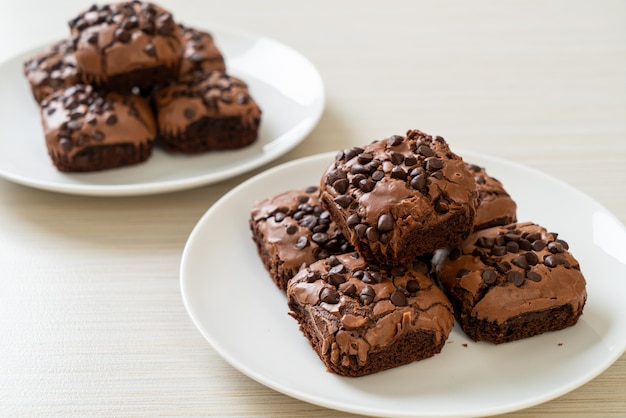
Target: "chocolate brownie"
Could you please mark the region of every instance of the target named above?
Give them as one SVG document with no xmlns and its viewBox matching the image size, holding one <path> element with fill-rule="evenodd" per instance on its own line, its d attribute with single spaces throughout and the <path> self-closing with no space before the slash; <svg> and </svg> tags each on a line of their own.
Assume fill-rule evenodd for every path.
<svg viewBox="0 0 626 418">
<path fill-rule="evenodd" d="M 435 258 L 436 275 L 455 309 L 455 315 L 462 329 L 475 341 L 487 341 L 498 344 L 530 337 L 549 331 L 559 330 L 576 324 L 583 311 L 586 300 L 586 283 L 577 260 L 570 254 L 568 244 L 554 233 L 550 233 L 543 227 L 533 223 L 527 222 L 494 227 L 475 232 L 462 243 L 454 247 L 447 253 L 438 253 Z"/>
<path fill-rule="evenodd" d="M 180 67 L 179 79 L 197 71 L 207 73 L 214 71 L 226 71 L 224 59 L 221 53 L 216 46 L 212 35 L 206 32 L 182 25 L 180 25 L 183 32 L 184 51 Z"/>
<path fill-rule="evenodd" d="M 470 233 L 473 225 L 478 200 L 474 178 L 460 157 L 451 151 L 446 141 L 440 136 L 433 137 L 418 130 L 409 130 L 405 136 L 394 135 L 386 139 L 374 142 L 364 147 L 355 147 L 340 152 L 324 174 L 321 181 L 320 195 L 322 202 L 349 241 L 363 257 L 370 261 L 386 264 L 409 262 L 417 256 L 432 253 L 437 249 L 458 243 Z"/>
<path fill-rule="evenodd" d="M 509 224 L 517 221 L 517 216 L 516 214 L 517 206 L 515 202 L 504 188 L 501 182 L 495 178 L 488 175 L 484 168 L 474 164 L 466 164 L 475 179 L 478 195 L 478 204 L 474 224 L 474 230 L 484 229 L 490 227 Z"/>
<path fill-rule="evenodd" d="M 336 225 L 330 220 L 328 212 L 323 209 L 319 201 L 317 185 L 300 190 L 290 190 L 256 202 L 252 210 L 249 222 L 253 239 L 256 244 L 259 255 L 275 284 L 282 290 L 286 290 L 288 281 L 296 274 L 301 267 L 330 256 L 349 252 L 354 250 L 347 242 Z"/>
<path fill-rule="evenodd" d="M 76 172 L 93 171 L 139 163 L 146 160 L 151 154 L 156 133 L 156 127 L 153 115 L 146 101 L 140 97 L 130 94 L 106 93 L 95 90 L 91 85 L 77 84 L 49 96 L 41 102 L 41 114 L 46 143 L 50 157 L 58 170 L 68 172 Z"/>
<path fill-rule="evenodd" d="M 211 73 L 195 73 L 191 76 L 156 91 L 153 96 L 156 109 L 159 132 L 163 148 L 170 152 L 199 153 L 216 150 L 224 150 L 241 148 L 249 145 L 256 141 L 261 118 L 261 110 L 249 93 L 247 85 L 239 79 L 222 72 L 215 71 Z"/>
<path fill-rule="evenodd" d="M 24 73 L 30 85 L 34 98 L 39 103 L 48 95 L 58 90 L 68 87 L 81 81 L 77 71 L 72 40 L 66 39 L 55 43 L 25 62 L 23 67 Z"/>
<path fill-rule="evenodd" d="M 452 308 L 445 296 L 428 275 L 428 264 L 422 261 L 390 267 L 367 263 L 357 252 L 328 257 L 298 271 L 289 283 L 287 290 L 290 315 L 298 321 L 300 329 L 329 371 L 340 375 L 356 377 L 370 374 L 430 357 L 440 352 L 448 337 L 454 322 Z"/>
<path fill-rule="evenodd" d="M 183 52 L 182 30 L 174 21 L 171 13 L 151 3 L 136 1 L 99 6 L 95 5 L 69 22 L 76 52 L 76 60 L 78 69 L 86 83 L 93 84 L 113 90 L 129 90 L 134 87 L 141 89 L 168 82 L 178 76 L 180 62 Z"/>
</svg>

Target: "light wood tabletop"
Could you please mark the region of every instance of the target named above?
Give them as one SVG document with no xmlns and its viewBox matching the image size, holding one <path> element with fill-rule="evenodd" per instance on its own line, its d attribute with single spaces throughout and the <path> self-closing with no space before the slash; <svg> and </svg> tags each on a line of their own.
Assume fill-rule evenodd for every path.
<svg viewBox="0 0 626 418">
<path fill-rule="evenodd" d="M 165 416 L 346 417 L 350 414 L 297 400 L 256 382 L 228 364 L 201 335 L 187 313 L 181 296 L 179 274 L 182 252 L 189 235 L 201 216 L 223 195 L 240 183 L 273 166 L 301 157 L 360 145 L 414 128 L 444 136 L 453 147 L 510 160 L 559 179 L 597 200 L 622 223 L 626 223 L 626 1 L 443 1 L 439 2 L 315 1 L 162 1 L 158 3 L 172 12 L 177 20 L 209 31 L 215 27 L 235 28 L 282 42 L 307 57 L 319 71 L 325 85 L 326 105 L 318 125 L 299 145 L 275 161 L 215 184 L 161 194 L 119 197 L 89 197 L 39 190 L 0 178 L 0 416 Z M 0 14 L 0 61 L 67 36 L 67 21 L 91 4 L 76 0 L 56 2 L 28 0 L 6 2 Z M 505 415 L 512 417 L 626 417 L 626 355 L 592 380 L 553 400 Z M 0 141 L 20 141 L 19 132 L 13 137 L 1 137 Z"/>
</svg>

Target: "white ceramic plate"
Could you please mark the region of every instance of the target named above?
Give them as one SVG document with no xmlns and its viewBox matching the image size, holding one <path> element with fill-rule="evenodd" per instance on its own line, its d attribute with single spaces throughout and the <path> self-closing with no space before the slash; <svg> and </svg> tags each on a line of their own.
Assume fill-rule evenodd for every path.
<svg viewBox="0 0 626 418">
<path fill-rule="evenodd" d="M 501 180 L 517 202 L 519 221 L 531 220 L 559 233 L 579 261 L 588 282 L 588 301 L 583 315 L 577 325 L 568 329 L 498 346 L 472 342 L 455 326 L 441 353 L 432 358 L 372 375 L 358 378 L 341 377 L 328 372 L 287 312 L 286 297 L 273 284 L 258 257 L 248 226 L 249 212 L 255 200 L 287 190 L 317 184 L 324 169 L 332 160 L 334 153 L 315 156 L 288 163 L 264 172 L 235 188 L 211 207 L 192 232 L 183 253 L 181 268 L 181 291 L 189 314 L 203 335 L 228 363 L 248 376 L 277 391 L 311 403 L 352 413 L 398 417 L 459 417 L 492 415 L 526 408 L 560 396 L 588 382 L 612 364 L 626 349 L 626 305 L 622 302 L 626 289 L 626 228 L 596 201 L 558 180 L 517 164 L 469 152 L 460 152 L 466 161 L 484 166 L 491 175 Z"/>
<path fill-rule="evenodd" d="M 185 189 L 217 182 L 256 168 L 286 153 L 302 141 L 319 121 L 325 104 L 324 88 L 320 75 L 311 63 L 296 51 L 272 39 L 229 29 L 209 29 L 226 60 L 227 72 L 246 81 L 253 96 L 263 111 L 259 139 L 251 146 L 240 150 L 209 153 L 195 156 L 171 155 L 157 148 L 149 160 L 139 165 L 93 173 L 64 174 L 55 169 L 47 154 L 37 106 L 22 71 L 22 63 L 44 47 L 28 51 L 0 65 L 0 176 L 23 185 L 64 193 L 107 196 L 151 194 Z"/>
</svg>

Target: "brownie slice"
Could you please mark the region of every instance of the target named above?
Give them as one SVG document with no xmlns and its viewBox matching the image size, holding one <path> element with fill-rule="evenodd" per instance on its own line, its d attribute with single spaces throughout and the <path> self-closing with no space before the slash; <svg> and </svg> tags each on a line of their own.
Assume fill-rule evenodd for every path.
<svg viewBox="0 0 626 418">
<path fill-rule="evenodd" d="M 323 209 L 319 201 L 317 185 L 300 190 L 290 190 L 256 202 L 251 212 L 249 223 L 259 255 L 270 276 L 279 289 L 286 290 L 288 281 L 297 273 L 302 266 L 307 266 L 316 261 L 327 258 L 331 255 L 341 254 L 353 251 L 334 222 L 330 220 L 328 212 Z"/>
<path fill-rule="evenodd" d="M 404 136 L 395 135 L 363 147 L 356 147 L 341 151 L 323 175 L 321 180 L 320 195 L 322 202 L 349 241 L 364 258 L 370 261 L 386 264 L 409 262 L 417 256 L 432 253 L 437 249 L 456 244 L 469 235 L 473 226 L 478 200 L 474 178 L 460 157 L 451 151 L 446 141 L 440 136 L 433 137 L 418 130 L 411 130 Z"/>
<path fill-rule="evenodd" d="M 287 292 L 290 315 L 298 321 L 300 329 L 329 371 L 344 376 L 356 377 L 374 373 L 430 357 L 440 352 L 452 329 L 454 320 L 451 305 L 445 296 L 428 275 L 428 264 L 423 261 L 389 267 L 366 262 L 358 253 L 353 252 L 318 261 L 299 271 L 288 284 Z"/>
<path fill-rule="evenodd" d="M 77 67 L 86 83 L 112 90 L 128 91 L 135 87 L 142 89 L 149 88 L 156 84 L 164 84 L 177 77 L 183 50 L 182 30 L 174 21 L 171 13 L 149 2 L 133 1 L 93 6 L 70 21 L 69 24 L 74 42 Z"/>
<path fill-rule="evenodd" d="M 151 109 L 143 98 L 131 94 L 107 93 L 96 90 L 91 85 L 77 84 L 49 96 L 41 102 L 41 115 L 44 133 L 49 155 L 58 170 L 68 172 L 95 171 L 140 163 L 148 159 L 151 154 L 156 134 L 156 126 Z"/>
<path fill-rule="evenodd" d="M 196 72 L 207 73 L 214 71 L 226 71 L 224 59 L 222 54 L 217 47 L 211 34 L 200 30 L 182 25 L 181 26 L 184 45 L 184 51 L 180 67 L 179 79 Z"/>
<path fill-rule="evenodd" d="M 569 251 L 568 243 L 538 224 L 527 222 L 494 227 L 478 231 L 447 252 L 439 252 L 435 258 L 436 275 L 454 307 L 455 315 L 461 327 L 473 341 L 487 341 L 498 344 L 530 337 L 546 332 L 559 330 L 576 324 L 583 311 L 587 296 L 586 283 L 578 262 Z"/>
<path fill-rule="evenodd" d="M 66 39 L 55 43 L 26 61 L 23 67 L 24 73 L 30 85 L 35 100 L 39 103 L 50 94 L 68 87 L 81 81 L 80 77 L 77 71 L 72 40 Z"/>
<path fill-rule="evenodd" d="M 475 178 L 478 195 L 478 205 L 474 222 L 474 231 L 500 225 L 506 225 L 517 221 L 517 205 L 506 190 L 501 182 L 487 173 L 486 169 L 477 165 L 466 163 L 468 168 Z"/>
<path fill-rule="evenodd" d="M 168 151 L 192 154 L 210 151 L 236 149 L 248 146 L 257 140 L 262 111 L 249 93 L 247 85 L 239 79 L 222 72 L 215 71 L 211 73 L 195 73 L 191 76 L 156 91 L 153 96 L 156 109 L 159 132 L 162 146 Z"/>
</svg>

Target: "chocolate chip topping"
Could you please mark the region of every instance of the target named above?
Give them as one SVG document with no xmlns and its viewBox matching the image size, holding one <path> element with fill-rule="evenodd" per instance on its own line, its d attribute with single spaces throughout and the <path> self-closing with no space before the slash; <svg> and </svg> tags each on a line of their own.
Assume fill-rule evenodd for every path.
<svg viewBox="0 0 626 418">
<path fill-rule="evenodd" d="M 481 277 L 486 285 L 496 285 L 498 274 L 502 275 L 503 279 L 519 287 L 523 285 L 526 278 L 536 283 L 543 277 L 533 268 L 540 264 L 549 268 L 554 268 L 561 266 L 568 268 L 572 267 L 563 254 L 569 247 L 567 242 L 555 238 L 554 234 L 529 233 L 523 232 L 530 224 L 512 224 L 500 229 L 496 236 L 480 235 L 475 239 L 472 256 L 478 256 L 483 264 L 492 267 L 482 270 Z M 459 247 L 455 247 L 448 253 L 448 259 L 452 261 L 460 259 L 463 253 Z M 463 267 L 456 271 L 456 277 L 460 279 L 469 271 Z"/>
<path fill-rule="evenodd" d="M 349 228 L 355 233 L 349 236 L 354 244 L 357 237 L 370 251 L 364 253 L 368 259 L 389 263 L 406 262 L 410 256 L 401 253 L 402 240 L 409 236 L 413 223 L 427 227 L 445 217 L 453 217 L 469 211 L 468 218 L 473 216 L 477 196 L 473 177 L 460 158 L 451 152 L 443 138 L 431 136 L 417 130 L 407 131 L 406 136 L 394 135 L 381 141 L 376 141 L 364 147 L 353 147 L 340 151 L 322 179 L 324 189 L 323 198 L 325 202 L 333 202 L 341 213 L 345 212 Z M 447 243 L 421 240 L 425 248 L 415 248 L 414 256 L 424 254 L 454 243 L 450 239 Z M 395 227 L 399 222 L 408 226 L 403 230 Z M 463 235 L 469 234 L 469 228 L 465 228 Z M 447 240 L 442 237 L 438 237 L 442 242 Z"/>
</svg>

